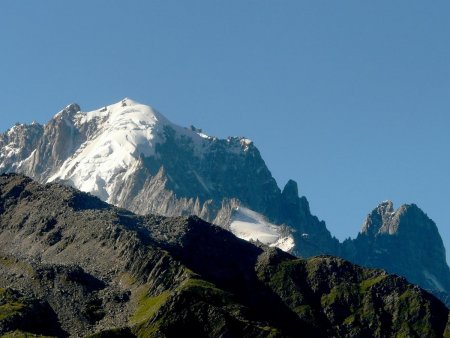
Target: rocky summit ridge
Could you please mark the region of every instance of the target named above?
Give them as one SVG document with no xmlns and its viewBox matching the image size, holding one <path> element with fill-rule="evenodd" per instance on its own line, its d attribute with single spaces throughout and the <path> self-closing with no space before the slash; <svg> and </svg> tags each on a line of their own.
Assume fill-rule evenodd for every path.
<svg viewBox="0 0 450 338">
<path fill-rule="evenodd" d="M 435 223 L 415 204 L 403 205 L 394 211 L 392 202 L 384 201 L 367 216 L 361 231 L 355 239 L 343 241 L 340 255 L 351 261 L 364 266 L 373 267 L 382 267 L 389 272 L 408 277 L 410 281 L 430 290 L 434 290 L 449 306 L 448 299 L 450 284 L 449 268 L 446 262 L 446 255 L 444 245 Z"/>
<path fill-rule="evenodd" d="M 299 257 L 310 257 L 322 254 L 339 256 L 362 265 L 379 268 L 407 277 L 410 281 L 434 292 L 446 302 L 450 293 L 450 270 L 446 261 L 444 245 L 434 222 L 415 205 L 404 205 L 395 211 L 391 202 L 383 202 L 370 213 L 356 239 L 340 242 L 330 234 L 325 223 L 311 213 L 306 197 L 299 195 L 297 182 L 290 180 L 283 189 L 279 188 L 253 142 L 243 137 L 220 139 L 209 136 L 194 127 L 186 128 L 179 127 L 152 108 L 129 99 L 89 112 L 83 112 L 78 104 L 71 104 L 57 114 L 46 124 L 16 125 L 0 136 L 0 172 L 17 172 L 22 173 L 42 183 L 60 182 L 92 194 L 107 202 L 142 215 L 152 213 L 167 216 L 180 216 L 195 215 L 231 231 L 239 237 L 278 247 Z M 421 234 L 428 233 L 425 240 Z"/>
<path fill-rule="evenodd" d="M 138 216 L 126 210 L 109 205 L 95 197 L 59 183 L 40 184 L 24 176 L 13 174 L 0 175 L 0 334 L 8 336 L 40 335 L 61 337 L 72 336 L 107 337 L 173 337 L 182 334 L 198 337 L 400 337 L 449 337 L 448 309 L 437 298 L 400 277 L 388 275 L 385 271 L 362 268 L 337 257 L 321 256 L 305 260 L 297 258 L 276 248 L 252 244 L 236 237 L 229 232 L 195 217 Z"/>
</svg>

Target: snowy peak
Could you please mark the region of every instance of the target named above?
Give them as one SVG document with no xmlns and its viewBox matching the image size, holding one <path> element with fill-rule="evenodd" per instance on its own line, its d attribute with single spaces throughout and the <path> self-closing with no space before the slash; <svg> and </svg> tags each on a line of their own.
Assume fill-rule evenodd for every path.
<svg viewBox="0 0 450 338">
<path fill-rule="evenodd" d="M 118 103 L 105 107 L 101 109 L 85 113 L 80 113 L 75 116 L 75 125 L 80 129 L 89 124 L 95 124 L 97 131 L 93 138 L 98 139 L 96 145 L 101 147 L 100 155 L 107 156 L 117 150 L 124 155 L 129 154 L 136 158 L 141 151 L 146 157 L 152 155 L 154 151 L 154 143 L 163 126 L 172 124 L 167 119 L 148 106 L 139 104 L 129 99 L 124 99 Z"/>
<path fill-rule="evenodd" d="M 89 112 L 81 112 L 77 105 L 70 105 L 55 116 L 56 120 L 68 118 L 73 124 L 73 128 L 84 136 L 84 140 L 75 151 L 47 181 L 61 180 L 68 181 L 82 191 L 90 192 L 109 202 L 110 195 L 115 186 L 128 171 L 133 169 L 135 163 L 142 156 L 148 157 L 155 154 L 155 145 L 162 142 L 164 138 L 164 127 L 169 126 L 175 130 L 183 129 L 174 125 L 163 116 L 150 107 L 126 98 L 114 104 Z"/>
<path fill-rule="evenodd" d="M 79 125 L 85 123 L 95 121 L 101 123 L 105 123 L 110 126 L 128 119 L 136 125 L 142 127 L 153 125 L 158 121 L 164 124 L 171 124 L 166 118 L 149 106 L 138 103 L 130 99 L 126 98 L 116 103 L 90 112 L 81 112 L 75 117 Z M 124 127 L 124 125 L 122 124 L 117 127 Z"/>
</svg>

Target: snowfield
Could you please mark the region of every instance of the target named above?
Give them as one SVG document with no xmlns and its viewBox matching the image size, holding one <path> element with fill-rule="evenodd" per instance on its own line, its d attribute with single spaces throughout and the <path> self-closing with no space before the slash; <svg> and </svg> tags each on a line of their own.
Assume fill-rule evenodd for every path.
<svg viewBox="0 0 450 338">
<path fill-rule="evenodd" d="M 79 112 L 74 116 L 73 120 L 66 123 L 73 128 L 82 129 L 88 125 L 95 126 L 95 132 L 89 136 L 88 140 L 79 146 L 73 155 L 65 161 L 61 167 L 48 181 L 67 180 L 82 191 L 89 192 L 108 202 L 111 194 L 122 179 L 124 175 L 129 175 L 134 168 L 141 155 L 148 157 L 154 155 L 156 144 L 163 142 L 163 131 L 165 126 L 169 126 L 180 135 L 185 135 L 191 138 L 196 145 L 200 145 L 206 139 L 196 133 L 173 124 L 162 115 L 148 106 L 137 103 L 129 99 L 125 99 L 117 103 L 91 112 Z M 58 113 L 55 118 L 62 114 Z"/>
<path fill-rule="evenodd" d="M 264 216 L 256 212 L 244 207 L 239 207 L 234 210 L 230 227 L 231 232 L 240 238 L 248 241 L 252 240 L 255 241 L 259 241 L 264 244 L 274 247 L 277 247 L 284 251 L 290 251 L 294 246 L 294 240 L 291 235 L 283 237 L 280 232 L 281 227 L 270 223 L 266 221 Z"/>
</svg>

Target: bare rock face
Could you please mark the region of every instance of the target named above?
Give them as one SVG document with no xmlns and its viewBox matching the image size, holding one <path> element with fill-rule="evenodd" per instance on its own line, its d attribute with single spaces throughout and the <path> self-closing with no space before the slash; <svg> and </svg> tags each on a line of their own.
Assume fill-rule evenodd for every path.
<svg viewBox="0 0 450 338">
<path fill-rule="evenodd" d="M 419 208 L 415 204 L 401 206 L 398 210 L 394 210 L 392 202 L 387 201 L 382 203 L 368 215 L 361 232 L 356 239 L 345 241 L 342 246 L 342 256 L 354 262 L 365 266 L 382 268 L 390 272 L 405 276 L 411 281 L 427 289 L 443 292 L 450 292 L 450 270 L 446 262 L 445 248 L 435 223 Z"/>
<path fill-rule="evenodd" d="M 328 256 L 316 257 L 308 260 L 298 259 L 278 249 L 255 245 L 237 238 L 232 233 L 193 217 L 138 216 L 128 211 L 107 204 L 94 197 L 58 183 L 42 185 L 24 176 L 9 174 L 0 176 L 0 334 L 8 336 L 21 335 L 71 336 L 130 337 L 172 337 L 181 334 L 198 337 L 295 337 L 300 333 L 310 337 L 386 337 L 394 336 L 441 337 L 446 329 L 449 311 L 437 298 L 402 278 L 389 275 L 384 271 L 361 268 L 341 259 Z"/>
<path fill-rule="evenodd" d="M 44 127 L 36 122 L 30 125 L 17 124 L 5 133 L 0 135 L 0 172 L 15 172 L 23 161 L 29 157 L 36 148 L 44 132 Z"/>
<path fill-rule="evenodd" d="M 398 229 L 398 218 L 399 214 L 395 213 L 392 201 L 385 201 L 374 209 L 366 219 L 363 225 L 361 233 L 373 236 L 375 236 L 378 234 L 395 234 Z"/>
<path fill-rule="evenodd" d="M 293 233 L 296 245 L 292 251 L 293 254 L 302 257 L 310 257 L 322 254 L 338 255 L 339 243 L 337 239 L 332 236 L 326 227 L 325 222 L 321 221 L 315 216 L 311 214 L 308 201 L 305 197 L 299 197 L 297 183 L 291 179 L 286 185 L 282 192 L 280 214 L 279 218 L 281 222 L 290 226 L 294 229 Z"/>
<path fill-rule="evenodd" d="M 29 158 L 25 159 L 24 163 L 17 170 L 43 181 L 48 178 L 50 174 L 60 167 L 65 160 L 70 156 L 84 140 L 83 136 L 73 125 L 73 116 L 80 111 L 80 107 L 75 104 L 71 104 L 59 113 L 44 127 L 44 131 L 38 142 L 34 151 Z"/>
</svg>

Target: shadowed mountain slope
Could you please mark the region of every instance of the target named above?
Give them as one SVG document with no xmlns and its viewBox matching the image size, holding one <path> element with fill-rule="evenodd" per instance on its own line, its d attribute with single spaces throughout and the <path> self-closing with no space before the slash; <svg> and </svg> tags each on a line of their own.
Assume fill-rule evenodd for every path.
<svg viewBox="0 0 450 338">
<path fill-rule="evenodd" d="M 137 216 L 128 211 L 111 206 L 94 197 L 60 184 L 41 185 L 24 176 L 9 174 L 0 176 L 0 333 L 20 332 L 56 336 L 84 336 L 98 332 L 95 336 L 170 337 L 182 332 L 197 337 L 260 337 L 329 336 L 358 337 L 363 336 L 386 337 L 396 336 L 439 337 L 443 335 L 448 317 L 448 309 L 433 296 L 399 277 L 387 275 L 384 271 L 361 268 L 341 259 L 325 256 L 305 260 L 296 258 L 275 248 L 259 247 L 237 238 L 229 232 L 194 217 L 167 218 L 160 216 Z"/>
</svg>

